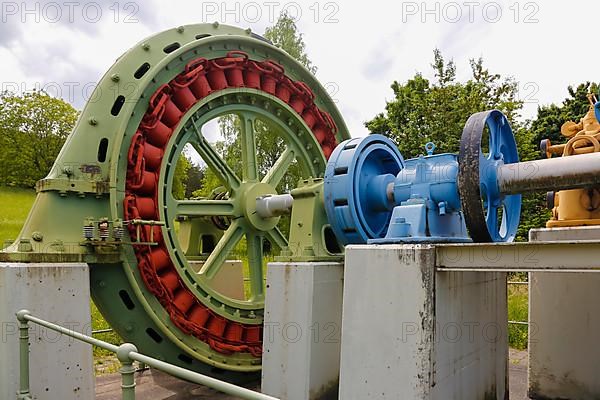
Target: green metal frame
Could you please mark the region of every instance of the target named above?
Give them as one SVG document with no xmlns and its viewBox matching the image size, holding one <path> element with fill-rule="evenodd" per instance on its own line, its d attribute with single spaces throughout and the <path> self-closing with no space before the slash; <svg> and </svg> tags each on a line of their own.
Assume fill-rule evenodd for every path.
<svg viewBox="0 0 600 400">
<path fill-rule="evenodd" d="M 188 112 L 169 144 L 172 151 L 163 165 L 164 171 L 161 175 L 167 178 L 158 202 L 162 212 L 161 219 L 165 221 L 171 256 L 177 263 L 182 277 L 186 277 L 187 287 L 195 293 L 198 298 L 207 298 L 206 305 L 231 320 L 247 323 L 254 323 L 264 307 L 264 268 L 262 241 L 264 237 L 280 249 L 286 248 L 288 243 L 278 226 L 279 217 L 263 219 L 255 215 L 256 197 L 265 194 L 277 194 L 276 188 L 293 161 L 299 160 L 304 176 L 317 176 L 324 171 L 325 162 L 317 141 L 304 121 L 286 104 L 276 97 L 254 89 L 228 89 L 207 97 Z M 175 200 L 172 195 L 172 181 L 177 160 L 187 142 L 191 144 L 215 173 L 229 192 L 228 200 Z M 179 243 L 180 234 L 175 233 L 173 221 L 181 216 L 193 217 L 228 216 L 232 222 L 198 272 L 191 268 Z M 242 301 L 224 296 L 211 288 L 210 282 L 233 248 L 245 235 L 250 273 L 251 300 Z M 210 145 L 202 135 L 202 125 L 224 114 L 236 114 L 241 120 L 242 164 L 242 176 L 238 177 L 232 169 Z M 273 129 L 287 144 L 273 167 L 259 180 L 254 124 L 257 118 L 268 121 Z M 197 249 L 199 243 L 187 245 Z"/>
<path fill-rule="evenodd" d="M 168 82 L 181 72 L 189 61 L 199 57 L 212 58 L 223 57 L 231 50 L 243 50 L 254 60 L 272 59 L 281 64 L 289 78 L 306 83 L 316 95 L 315 105 L 330 114 L 338 127 L 337 139 L 339 143 L 350 136 L 334 103 L 313 75 L 286 53 L 253 35 L 252 31 L 216 24 L 184 25 L 145 39 L 121 56 L 100 81 L 47 177 L 37 183 L 38 195 L 18 240 L 2 252 L 0 258 L 20 261 L 83 260 L 90 263 L 92 296 L 102 313 L 120 335 L 148 353 L 181 366 L 234 381 L 253 379 L 246 373 L 259 371 L 261 359 L 246 353 L 228 355 L 215 352 L 204 342 L 185 334 L 174 325 L 160 303 L 146 288 L 137 268 L 137 260 L 127 237 L 121 245 L 92 245 L 82 242 L 83 220 L 107 218 L 111 221 L 123 219 L 127 154 L 131 140 L 148 106 L 150 97 L 163 83 Z M 231 192 L 230 205 L 211 203 L 177 203 L 167 196 L 176 158 L 191 134 L 182 120 L 179 131 L 173 135 L 160 176 L 165 185 L 160 201 L 164 220 L 163 235 L 170 244 L 169 251 L 185 284 L 211 309 L 231 320 L 261 325 L 263 301 L 259 240 L 263 235 L 282 248 L 286 240 L 276 230 L 276 219 L 261 222 L 252 213 L 255 195 L 273 192 L 274 184 L 280 177 L 280 168 L 274 168 L 263 183 L 258 182 L 251 135 L 245 135 L 243 160 L 246 167 L 238 188 L 230 176 L 221 176 Z M 223 212 L 239 216 L 214 256 L 208 258 L 204 276 L 210 276 L 211 264 L 221 260 L 233 241 L 242 234 L 249 238 L 250 257 L 253 267 L 252 282 L 253 298 L 247 302 L 240 302 L 221 295 L 213 289 L 205 277 L 191 272 L 171 223 L 177 214 L 205 215 Z M 291 150 L 283 153 L 279 167 L 290 162 L 292 154 L 305 165 L 307 176 L 320 176 L 326 161 L 304 122 L 277 98 L 249 89 L 218 92 L 204 99 L 185 115 L 186 122 L 233 112 L 242 114 L 244 123 L 257 115 L 275 125 Z M 116 116 L 110 113 L 117 96 L 125 96 L 125 102 Z M 201 155 L 211 157 L 211 148 L 196 135 Z M 98 154 L 102 139 L 109 142 L 104 162 Z M 213 167 L 218 169 L 222 162 L 215 158 Z M 136 73 L 146 69 L 142 77 Z"/>
</svg>

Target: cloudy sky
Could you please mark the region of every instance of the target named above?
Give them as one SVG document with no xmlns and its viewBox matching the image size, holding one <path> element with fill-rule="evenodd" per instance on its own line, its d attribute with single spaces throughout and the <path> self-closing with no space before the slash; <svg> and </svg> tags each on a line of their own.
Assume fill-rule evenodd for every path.
<svg viewBox="0 0 600 400">
<path fill-rule="evenodd" d="M 191 23 L 216 21 L 250 28 L 258 34 L 274 22 L 281 11 L 285 10 L 295 18 L 306 43 L 309 56 L 318 68 L 317 77 L 329 88 L 354 136 L 366 135 L 364 122 L 383 110 L 387 99 L 392 97 L 390 85 L 393 80 L 406 81 L 418 71 L 431 78 L 432 49 L 440 48 L 446 58 L 455 59 L 459 79 L 468 79 L 470 72 L 468 59 L 482 57 L 490 71 L 513 77 L 519 82 L 520 96 L 526 102 L 524 117 L 534 117 L 538 105 L 561 101 L 566 95 L 567 85 L 589 80 L 600 81 L 597 19 L 600 14 L 600 2 L 579 0 L 563 1 L 458 1 L 454 2 L 390 1 L 253 1 L 245 2 L 223 1 L 99 1 L 61 1 L 19 2 L 4 1 L 0 3 L 0 81 L 4 90 L 23 91 L 41 87 L 81 108 L 94 85 L 119 55 L 146 36 L 165 29 Z"/>
</svg>

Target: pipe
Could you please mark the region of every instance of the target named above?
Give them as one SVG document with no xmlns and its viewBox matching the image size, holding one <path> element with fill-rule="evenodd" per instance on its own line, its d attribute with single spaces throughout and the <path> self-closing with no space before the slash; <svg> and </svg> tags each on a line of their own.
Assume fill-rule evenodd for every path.
<svg viewBox="0 0 600 400">
<path fill-rule="evenodd" d="M 263 218 L 268 218 L 275 217 L 290 213 L 293 205 L 293 197 L 289 194 L 283 194 L 279 195 L 267 195 L 256 198 L 256 213 Z"/>
<path fill-rule="evenodd" d="M 581 154 L 571 158 L 571 156 L 507 164 L 500 166 L 497 171 L 497 181 L 500 192 L 506 194 L 513 194 L 534 191 L 572 189 L 600 185 L 600 152 Z"/>
</svg>

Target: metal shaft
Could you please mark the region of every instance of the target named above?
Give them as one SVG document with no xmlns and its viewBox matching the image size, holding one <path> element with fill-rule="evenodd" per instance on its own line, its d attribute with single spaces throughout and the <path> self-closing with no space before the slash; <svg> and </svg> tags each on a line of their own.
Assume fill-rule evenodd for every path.
<svg viewBox="0 0 600 400">
<path fill-rule="evenodd" d="M 513 194 L 534 191 L 572 189 L 600 185 L 600 152 L 584 154 L 574 156 L 562 157 L 508 164 L 499 167 L 497 173 L 497 181 L 501 192 L 507 194 Z"/>
<path fill-rule="evenodd" d="M 273 195 L 263 196 L 256 199 L 256 213 L 263 218 L 267 218 L 279 216 L 290 213 L 293 205 L 293 197 L 289 194 L 283 194 L 279 195 Z"/>
</svg>

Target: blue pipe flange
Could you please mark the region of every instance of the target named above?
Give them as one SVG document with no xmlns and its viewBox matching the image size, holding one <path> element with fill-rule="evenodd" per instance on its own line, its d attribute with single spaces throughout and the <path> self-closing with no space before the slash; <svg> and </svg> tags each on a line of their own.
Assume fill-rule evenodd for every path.
<svg viewBox="0 0 600 400">
<path fill-rule="evenodd" d="M 337 238 L 343 245 L 366 243 L 369 239 L 382 238 L 386 234 L 393 207 L 393 195 L 388 189 L 404 165 L 402 156 L 394 143 L 383 135 L 371 135 L 366 137 L 346 140 L 336 147 L 328 162 L 325 173 L 324 190 L 325 208 L 328 219 Z"/>
<path fill-rule="evenodd" d="M 461 202 L 467 228 L 474 242 L 508 242 L 513 241 L 516 235 L 520 217 L 521 201 L 521 194 L 504 195 L 500 192 L 497 181 L 498 168 L 505 164 L 515 163 L 519 161 L 515 139 L 509 123 L 505 116 L 498 110 L 492 110 L 474 114 L 468 119 L 462 134 L 460 146 L 458 184 Z M 488 130 L 488 137 L 482 137 L 486 126 Z"/>
</svg>

